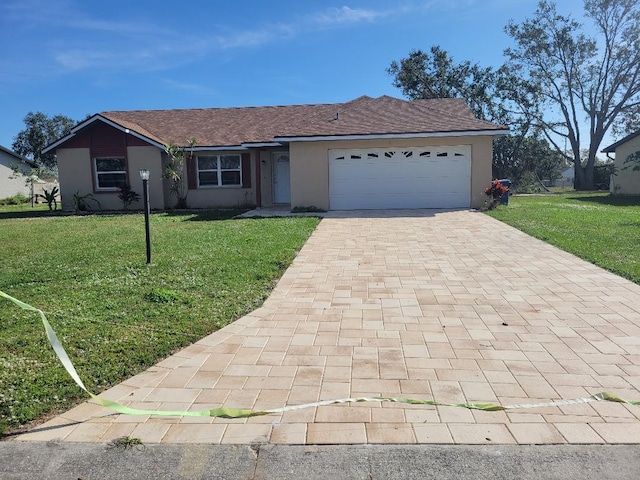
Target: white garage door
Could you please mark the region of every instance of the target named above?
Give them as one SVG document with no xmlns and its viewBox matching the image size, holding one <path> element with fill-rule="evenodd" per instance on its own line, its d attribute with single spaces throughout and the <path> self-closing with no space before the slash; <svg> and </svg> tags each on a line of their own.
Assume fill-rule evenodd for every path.
<svg viewBox="0 0 640 480">
<path fill-rule="evenodd" d="M 471 173 L 471 150 L 469 145 L 455 146 L 405 148 L 329 150 L 329 179 L 330 209 L 335 210 L 423 208 L 466 208 L 470 207 Z"/>
</svg>

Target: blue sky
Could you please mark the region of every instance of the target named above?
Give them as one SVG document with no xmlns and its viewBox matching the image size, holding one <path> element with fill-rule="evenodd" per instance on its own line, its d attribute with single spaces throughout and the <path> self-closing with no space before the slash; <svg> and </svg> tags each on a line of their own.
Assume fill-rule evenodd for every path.
<svg viewBox="0 0 640 480">
<path fill-rule="evenodd" d="M 343 102 L 362 95 L 402 97 L 385 70 L 391 62 L 406 56 L 411 49 L 440 45 L 460 61 L 468 60 L 498 67 L 504 60 L 502 52 L 511 43 L 502 29 L 509 20 L 520 21 L 534 13 L 537 0 L 399 0 L 392 2 L 373 0 L 302 1 L 298 0 L 220 1 L 111 0 L 107 2 L 72 0 L 4 0 L 0 5 L 0 106 L 0 145 L 10 147 L 16 134 L 24 127 L 22 119 L 30 111 L 42 111 L 50 115 L 63 114 L 77 120 L 105 110 L 192 108 Z M 581 16 L 583 0 L 561 0 L 559 10 Z"/>
</svg>

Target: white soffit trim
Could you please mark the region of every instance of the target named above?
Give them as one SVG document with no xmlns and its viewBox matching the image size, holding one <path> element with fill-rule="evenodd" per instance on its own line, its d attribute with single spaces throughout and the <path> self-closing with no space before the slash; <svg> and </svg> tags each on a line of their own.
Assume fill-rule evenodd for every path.
<svg viewBox="0 0 640 480">
<path fill-rule="evenodd" d="M 231 146 L 215 146 L 183 147 L 185 151 L 201 152 L 206 151 L 245 151 L 249 150 L 244 146 L 240 145 L 235 145 Z"/>
<path fill-rule="evenodd" d="M 127 128 L 100 115 L 101 114 L 96 114 L 96 115 L 77 125 L 71 130 L 71 133 L 43 149 L 41 153 L 48 153 L 75 136 L 78 131 L 96 121 L 101 121 L 121 131 L 131 135 L 151 144 L 163 150 L 165 149 L 165 145 L 157 142 L 145 136 Z"/>
<path fill-rule="evenodd" d="M 278 142 L 262 142 L 254 143 L 248 142 L 242 144 L 243 147 L 250 148 L 274 147 L 283 147 L 282 143 Z"/>
<path fill-rule="evenodd" d="M 320 136 L 284 137 L 276 137 L 277 140 L 283 142 L 302 142 L 325 141 L 355 140 L 384 139 L 401 139 L 424 138 L 459 137 L 468 136 L 498 136 L 507 135 L 511 132 L 507 129 L 502 130 L 489 130 L 467 131 L 440 132 L 420 133 L 381 134 L 336 135 Z"/>
</svg>

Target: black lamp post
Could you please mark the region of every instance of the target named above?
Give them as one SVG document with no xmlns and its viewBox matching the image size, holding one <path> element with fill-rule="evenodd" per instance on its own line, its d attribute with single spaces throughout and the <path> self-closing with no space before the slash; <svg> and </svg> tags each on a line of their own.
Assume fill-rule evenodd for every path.
<svg viewBox="0 0 640 480">
<path fill-rule="evenodd" d="M 146 170 L 140 170 L 139 173 L 143 183 L 143 196 L 144 208 L 145 224 L 146 246 L 146 250 L 147 264 L 151 264 L 151 246 L 150 223 L 150 213 L 149 190 L 148 183 L 150 172 Z"/>
</svg>

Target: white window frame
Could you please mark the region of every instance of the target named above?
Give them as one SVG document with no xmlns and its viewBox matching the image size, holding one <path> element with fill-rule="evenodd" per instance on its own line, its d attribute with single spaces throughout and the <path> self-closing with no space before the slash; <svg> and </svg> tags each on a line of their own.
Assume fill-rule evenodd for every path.
<svg viewBox="0 0 640 480">
<path fill-rule="evenodd" d="M 93 160 L 93 167 L 95 182 L 95 191 L 118 191 L 120 187 L 100 187 L 100 176 L 108 174 L 124 174 L 124 184 L 128 183 L 128 176 L 127 171 L 126 158 L 122 156 L 105 156 L 101 157 L 95 157 Z M 123 162 L 123 170 L 102 171 L 98 171 L 98 161 L 106 159 L 117 159 Z"/>
<path fill-rule="evenodd" d="M 243 162 L 242 161 L 242 155 L 238 153 L 222 153 L 218 154 L 205 154 L 196 156 L 196 175 L 198 188 L 241 188 L 243 184 L 242 171 Z M 217 176 L 217 185 L 207 185 L 209 184 L 202 185 L 200 181 L 200 172 L 216 172 Z M 225 169 L 221 168 L 221 157 L 238 157 L 238 169 Z M 222 182 L 222 176 L 223 172 L 235 172 L 239 172 L 239 183 L 223 185 Z M 216 169 L 200 169 L 199 162 L 199 158 L 216 158 Z"/>
</svg>

